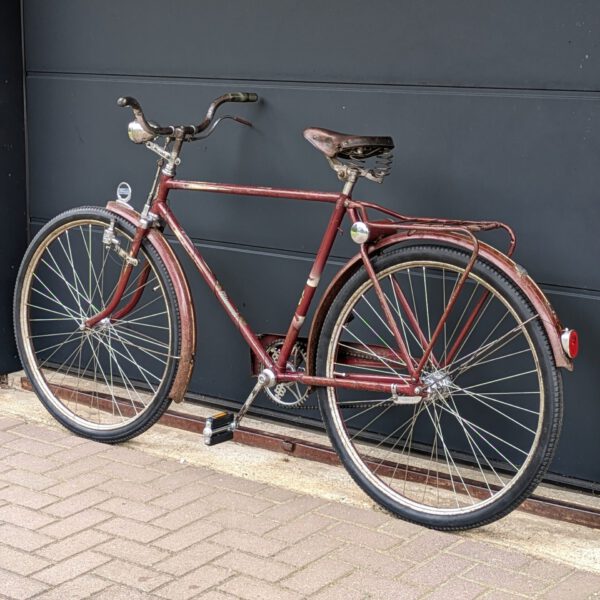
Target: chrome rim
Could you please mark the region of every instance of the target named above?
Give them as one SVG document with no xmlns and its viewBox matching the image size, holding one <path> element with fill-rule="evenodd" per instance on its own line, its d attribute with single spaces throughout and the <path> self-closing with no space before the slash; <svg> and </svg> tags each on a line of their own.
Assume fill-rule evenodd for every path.
<svg viewBox="0 0 600 600">
<path fill-rule="evenodd" d="M 456 515 L 471 512 L 495 502 L 513 489 L 530 463 L 539 443 L 544 415 L 544 388 L 540 364 L 526 324 L 533 319 L 522 320 L 504 297 L 480 277 L 471 273 L 434 348 L 434 358 L 426 365 L 423 379 L 431 390 L 428 399 L 409 405 L 384 395 L 327 388 L 327 399 L 334 426 L 345 451 L 364 479 L 395 503 L 429 514 Z M 353 294 L 336 320 L 327 353 L 326 375 L 374 374 L 397 377 L 399 382 L 408 380 L 408 373 L 371 283 L 368 279 Z M 377 275 L 385 297 L 411 355 L 417 361 L 423 353 L 423 345 L 399 299 L 398 288 L 402 290 L 423 334 L 429 339 L 463 270 L 452 264 L 436 261 L 413 261 L 391 266 Z M 460 343 L 456 342 L 473 309 L 481 301 L 481 309 Z M 458 350 L 454 358 L 445 363 L 455 342 Z"/>
<path fill-rule="evenodd" d="M 82 218 L 60 226 L 51 232 L 36 250 L 25 273 L 19 308 L 20 328 L 28 371 L 38 390 L 64 418 L 80 426 L 100 430 L 110 430 L 120 428 L 143 416 L 157 397 L 164 393 L 163 385 L 173 353 L 173 339 L 167 294 L 161 277 L 143 249 L 138 254 L 139 263 L 134 269 L 119 306 L 124 306 L 133 298 L 138 286 L 143 290 L 136 305 L 120 320 L 111 322 L 107 319 L 90 329 L 84 326 L 85 321 L 105 307 L 112 297 L 124 260 L 112 249 L 103 244 L 102 237 L 109 224 L 100 220 Z M 127 250 L 132 238 L 116 224 L 115 231 L 123 249 Z M 149 269 L 146 281 L 141 285 L 144 268 Z"/>
</svg>

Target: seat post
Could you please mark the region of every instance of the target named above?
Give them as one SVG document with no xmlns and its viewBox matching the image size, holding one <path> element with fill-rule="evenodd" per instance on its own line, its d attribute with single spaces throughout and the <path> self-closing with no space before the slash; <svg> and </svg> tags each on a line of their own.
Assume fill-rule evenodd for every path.
<svg viewBox="0 0 600 600">
<path fill-rule="evenodd" d="M 351 199 L 353 189 L 355 185 L 358 178 L 358 173 L 356 169 L 347 169 L 344 180 L 345 182 L 343 187 L 342 194 Z"/>
</svg>

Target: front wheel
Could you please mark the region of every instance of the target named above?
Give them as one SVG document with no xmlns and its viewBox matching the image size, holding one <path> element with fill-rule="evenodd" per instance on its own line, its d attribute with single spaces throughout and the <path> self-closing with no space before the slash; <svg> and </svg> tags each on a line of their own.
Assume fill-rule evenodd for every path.
<svg viewBox="0 0 600 600">
<path fill-rule="evenodd" d="M 529 495 L 547 469 L 558 439 L 562 416 L 562 386 L 544 329 L 523 294 L 491 265 L 478 259 L 462 288 L 421 375 L 428 390 L 427 396 L 413 404 L 402 403 L 402 398 L 330 387 L 318 389 L 321 411 L 329 436 L 346 469 L 361 488 L 383 507 L 404 519 L 441 530 L 461 530 L 483 525 L 506 515 Z M 317 375 L 329 377 L 376 375 L 407 382 L 410 375 L 368 275 L 363 267 L 348 280 L 333 301 L 320 333 L 316 364 Z M 372 262 L 387 303 L 413 362 L 417 364 L 470 258 L 464 251 L 426 244 L 395 249 L 374 258 Z"/>
<path fill-rule="evenodd" d="M 26 252 L 17 279 L 14 303 L 15 336 L 23 367 L 36 393 L 49 412 L 63 425 L 77 434 L 97 441 L 113 443 L 127 440 L 140 434 L 157 421 L 170 403 L 169 393 L 179 360 L 180 334 L 180 316 L 171 278 L 160 256 L 147 237 L 143 242 L 128 284 L 117 309 L 129 309 L 118 318 L 104 319 L 91 328 L 85 322 L 104 309 L 113 296 L 125 261 L 113 243 L 104 239 L 112 223 L 113 234 L 121 249 L 127 253 L 136 230 L 130 223 L 102 208 L 85 207 L 67 211 L 47 223 L 35 237 Z"/>
</svg>

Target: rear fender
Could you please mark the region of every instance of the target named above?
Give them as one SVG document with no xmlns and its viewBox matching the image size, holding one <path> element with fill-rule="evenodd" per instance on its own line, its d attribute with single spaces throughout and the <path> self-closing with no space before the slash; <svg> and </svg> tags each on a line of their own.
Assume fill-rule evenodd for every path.
<svg viewBox="0 0 600 600">
<path fill-rule="evenodd" d="M 479 241 L 479 257 L 493 265 L 523 293 L 539 316 L 550 342 L 556 366 L 573 370 L 573 362 L 564 352 L 561 341 L 562 326 L 547 297 L 524 269 L 505 255 L 491 246 Z M 335 297 L 346 281 L 356 273 L 363 264 L 359 253 L 347 262 L 334 277 L 321 299 L 312 322 L 307 347 L 308 367 L 310 374 L 315 374 L 317 344 L 321 329 L 326 316 Z M 456 247 L 472 252 L 472 244 L 466 237 L 449 232 L 405 232 L 388 236 L 372 244 L 369 250 L 369 256 L 377 256 L 393 246 L 410 242 L 411 245 L 419 243 L 438 244 Z"/>
<path fill-rule="evenodd" d="M 195 314 L 192 297 L 187 279 L 182 268 L 179 260 L 159 229 L 150 228 L 147 234 L 147 238 L 152 244 L 168 269 L 174 288 L 179 307 L 181 328 L 180 355 L 179 363 L 169 395 L 172 400 L 178 403 L 183 401 L 193 370 L 196 346 L 196 337 Z M 112 200 L 106 205 L 107 210 L 121 217 L 137 227 L 140 221 L 140 214 L 129 206 Z"/>
</svg>

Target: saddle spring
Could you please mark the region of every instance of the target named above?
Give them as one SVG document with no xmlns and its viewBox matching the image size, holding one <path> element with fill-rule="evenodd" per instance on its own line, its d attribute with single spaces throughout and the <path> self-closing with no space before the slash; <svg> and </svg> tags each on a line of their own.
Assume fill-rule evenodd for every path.
<svg viewBox="0 0 600 600">
<path fill-rule="evenodd" d="M 356 169 L 360 175 L 370 180 L 378 183 L 382 183 L 384 178 L 391 173 L 393 158 L 393 150 L 386 150 L 371 158 L 360 158 L 358 154 L 353 153 L 352 158 L 348 158 L 344 161 L 346 166 L 351 169 Z"/>
</svg>

